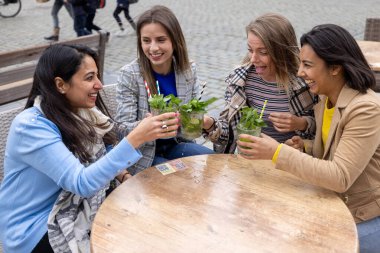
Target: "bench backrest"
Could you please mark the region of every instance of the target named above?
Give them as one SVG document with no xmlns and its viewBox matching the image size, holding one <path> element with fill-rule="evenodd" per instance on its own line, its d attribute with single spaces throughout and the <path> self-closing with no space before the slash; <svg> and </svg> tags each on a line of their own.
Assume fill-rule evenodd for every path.
<svg viewBox="0 0 380 253">
<path fill-rule="evenodd" d="M 3 178 L 4 158 L 5 148 L 9 129 L 13 120 L 15 116 L 23 110 L 24 106 L 18 105 L 13 108 L 8 110 L 1 111 L 0 114 L 1 125 L 0 126 L 0 182 L 1 182 Z"/>
<path fill-rule="evenodd" d="M 364 35 L 364 40 L 371 41 L 380 41 L 380 18 L 368 18 L 366 19 Z"/>
<path fill-rule="evenodd" d="M 38 59 L 44 50 L 52 44 L 43 44 L 45 45 L 40 45 L 7 52 L 0 52 L 0 105 L 13 101 L 27 97 L 32 85 L 33 75 Z M 75 39 L 53 42 L 57 44 L 83 44 L 89 46 L 98 53 L 99 57 L 97 64 L 99 68 L 100 77 L 102 81 L 102 78 L 104 65 L 105 49 L 107 38 L 107 34 L 101 30 L 100 33 L 76 38 Z"/>
<path fill-rule="evenodd" d="M 109 84 L 111 85 L 107 85 L 103 86 L 103 88 L 101 92 L 101 95 L 104 102 L 107 107 L 109 112 L 114 119 L 116 113 L 117 107 L 116 96 L 116 92 L 117 84 Z"/>
</svg>

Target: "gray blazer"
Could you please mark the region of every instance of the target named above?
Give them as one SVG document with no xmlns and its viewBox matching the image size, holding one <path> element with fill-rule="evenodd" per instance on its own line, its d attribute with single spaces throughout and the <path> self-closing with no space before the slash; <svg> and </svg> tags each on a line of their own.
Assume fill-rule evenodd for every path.
<svg viewBox="0 0 380 253">
<path fill-rule="evenodd" d="M 368 90 L 366 94 L 362 94 L 346 86 L 341 91 L 337 101 L 325 147 L 322 142 L 322 129 L 324 106 L 327 98 L 321 95 L 321 101 L 315 106 L 316 136 L 310 147 L 306 146 L 306 151 L 312 155 L 300 154 L 298 150 L 285 145 L 281 149 L 276 164 L 276 168 L 287 171 L 301 178 L 307 182 L 332 190 L 338 193 L 347 205 L 357 223 L 380 216 L 380 130 L 379 126 L 380 118 L 380 100 L 373 90 Z"/>
<path fill-rule="evenodd" d="M 119 75 L 117 86 L 117 95 L 116 99 L 118 104 L 115 120 L 116 122 L 120 123 L 119 129 L 120 129 L 121 138 L 125 136 L 134 129 L 150 110 L 148 102 L 148 98 L 143 79 L 137 59 L 129 64 L 122 67 L 120 77 Z M 197 78 L 195 63 L 191 63 L 191 69 L 183 73 L 177 72 L 175 62 L 173 57 L 173 62 L 175 71 L 177 95 L 182 101 L 183 103 L 187 103 L 193 98 L 197 97 L 199 92 L 199 84 Z M 156 146 L 155 141 L 151 142 L 148 142 L 139 147 L 139 150 L 143 156 L 136 164 L 127 170 L 133 175 L 151 166 L 155 155 L 155 150 Z"/>
</svg>

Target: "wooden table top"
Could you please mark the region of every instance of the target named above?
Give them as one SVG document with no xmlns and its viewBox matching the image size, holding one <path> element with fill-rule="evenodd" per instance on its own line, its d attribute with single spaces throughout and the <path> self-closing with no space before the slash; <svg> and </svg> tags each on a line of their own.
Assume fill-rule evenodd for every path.
<svg viewBox="0 0 380 253">
<path fill-rule="evenodd" d="M 357 41 L 364 55 L 368 62 L 371 66 L 374 71 L 380 71 L 380 42 L 374 41 Z"/>
<path fill-rule="evenodd" d="M 234 155 L 217 154 L 188 157 L 180 159 L 187 168 L 164 176 L 154 167 L 149 168 L 126 181 L 115 190 L 107 198 L 96 215 L 91 234 L 91 246 L 94 253 L 110 252 L 114 253 L 129 252 L 149 253 L 154 252 L 167 253 L 190 252 L 194 253 L 213 252 L 283 252 L 311 252 L 315 253 L 326 252 L 358 252 L 358 242 L 356 226 L 349 211 L 341 199 L 333 192 L 304 183 L 289 173 L 274 169 L 272 161 L 250 161 Z"/>
</svg>

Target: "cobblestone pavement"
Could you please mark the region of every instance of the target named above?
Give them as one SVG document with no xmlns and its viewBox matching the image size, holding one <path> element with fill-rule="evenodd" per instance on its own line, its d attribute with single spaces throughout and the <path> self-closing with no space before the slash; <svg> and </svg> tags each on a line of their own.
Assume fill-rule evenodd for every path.
<svg viewBox="0 0 380 253">
<path fill-rule="evenodd" d="M 345 0 L 316 0 L 312 1 L 296 0 L 268 0 L 264 1 L 242 0 L 229 1 L 225 0 L 140 0 L 139 3 L 130 6 L 130 15 L 136 19 L 138 15 L 148 8 L 156 4 L 166 5 L 173 10 L 180 22 L 186 38 L 191 59 L 195 60 L 198 64 L 198 70 L 200 79 L 208 82 L 206 96 L 214 96 L 222 98 L 224 94 L 224 79 L 231 69 L 239 63 L 246 52 L 246 40 L 245 27 L 251 19 L 267 12 L 277 12 L 285 16 L 292 22 L 298 36 L 309 30 L 315 25 L 323 23 L 334 23 L 342 26 L 351 32 L 356 39 L 363 39 L 365 21 L 366 17 L 378 17 L 380 12 L 380 0 L 367 0 L 363 1 Z M 54 0 L 44 3 L 38 3 L 33 0 L 23 0 L 23 7 L 21 13 L 14 18 L 0 18 L 0 51 L 11 50 L 44 43 L 43 37 L 49 35 L 52 29 L 52 23 L 50 12 Z M 116 0 L 108 0 L 105 9 L 99 9 L 94 23 L 111 32 L 111 38 L 106 48 L 105 69 L 106 78 L 105 83 L 114 82 L 120 67 L 133 60 L 136 56 L 136 36 L 123 16 L 122 18 L 127 29 L 127 37 L 115 37 L 118 27 L 112 15 Z M 59 14 L 61 26 L 61 34 L 60 39 L 69 39 L 75 37 L 72 20 L 64 8 Z M 224 99 L 220 99 L 217 106 L 221 108 Z M 215 114 L 219 110 L 215 109 Z"/>
<path fill-rule="evenodd" d="M 207 96 L 214 96 L 222 98 L 224 94 L 224 79 L 231 69 L 239 63 L 246 52 L 246 40 L 245 27 L 251 19 L 267 12 L 277 12 L 287 17 L 292 23 L 298 36 L 309 30 L 315 25 L 325 23 L 333 23 L 343 26 L 357 39 L 363 39 L 365 22 L 366 17 L 380 17 L 380 0 L 316 0 L 312 1 L 304 0 L 267 0 L 263 1 L 245 0 L 152 0 L 140 0 L 139 3 L 130 6 L 130 15 L 135 18 L 146 9 L 156 4 L 166 5 L 173 10 L 180 22 L 187 41 L 190 57 L 198 63 L 198 71 L 200 79 L 208 82 Z M 0 51 L 6 51 L 46 43 L 42 37 L 49 35 L 52 30 L 52 23 L 50 12 L 54 0 L 44 3 L 38 3 L 33 0 L 22 0 L 23 6 L 20 14 L 13 18 L 0 18 Z M 106 48 L 105 73 L 108 78 L 105 82 L 113 82 L 120 67 L 133 60 L 136 56 L 136 37 L 130 26 L 126 23 L 127 37 L 118 37 L 114 36 L 119 29 L 112 15 L 117 0 L 108 0 L 105 9 L 99 9 L 94 23 L 111 32 L 111 38 Z M 69 39 L 76 36 L 73 30 L 73 23 L 66 10 L 62 9 L 59 14 L 61 30 L 60 39 Z M 219 99 L 218 107 L 210 114 L 217 114 L 223 103 L 223 99 Z"/>
</svg>

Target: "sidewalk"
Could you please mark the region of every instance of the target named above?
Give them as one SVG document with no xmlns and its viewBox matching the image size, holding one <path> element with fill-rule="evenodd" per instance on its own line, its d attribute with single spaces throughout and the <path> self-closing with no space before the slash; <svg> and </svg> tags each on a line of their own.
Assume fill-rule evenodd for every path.
<svg viewBox="0 0 380 253">
<path fill-rule="evenodd" d="M 212 96 L 220 98 L 216 104 L 217 108 L 211 112 L 211 116 L 217 116 L 223 105 L 223 99 L 225 86 L 224 81 L 225 76 L 239 63 L 247 51 L 246 42 L 245 26 L 253 19 L 262 14 L 269 12 L 276 12 L 285 16 L 292 22 L 298 37 L 316 25 L 324 23 L 333 23 L 343 26 L 357 39 L 363 39 L 365 22 L 366 17 L 380 17 L 380 0 L 367 0 L 363 1 L 351 0 L 316 0 L 312 1 L 302 0 L 268 0 L 264 1 L 242 0 L 229 1 L 225 0 L 141 0 L 137 4 L 130 5 L 130 15 L 136 19 L 138 15 L 151 6 L 158 4 L 165 5 L 172 9 L 181 23 L 187 42 L 190 58 L 197 62 L 199 79 L 208 83 L 208 88 L 205 93 L 205 97 Z M 0 51 L 6 51 L 46 43 L 43 38 L 52 32 L 52 23 L 50 12 L 54 0 L 44 3 L 37 3 L 33 0 L 22 0 L 23 7 L 20 14 L 14 18 L 0 18 Z M 105 68 L 105 84 L 113 83 L 116 79 L 120 68 L 131 61 L 136 57 L 136 35 L 122 15 L 123 21 L 127 30 L 127 37 L 115 37 L 118 27 L 112 15 L 116 2 L 109 0 L 105 8 L 98 10 L 94 23 L 106 30 L 111 32 L 111 38 L 106 49 Z M 60 39 L 69 39 L 76 36 L 73 30 L 73 23 L 64 7 L 59 14 L 61 29 Z M 210 142 L 205 145 L 210 146 Z"/>
<path fill-rule="evenodd" d="M 363 40 L 365 21 L 366 17 L 376 17 L 380 15 L 380 0 L 355 1 L 351 0 L 346 1 L 334 0 L 327 1 L 323 0 L 308 1 L 300 0 L 269 0 L 265 1 L 237 0 L 233 2 L 225 0 L 196 0 L 192 1 L 180 0 L 140 0 L 137 4 L 130 5 L 130 15 L 136 19 L 139 14 L 153 5 L 160 4 L 168 6 L 175 12 L 182 26 L 187 42 L 190 58 L 197 62 L 199 78 L 209 84 L 205 95 L 223 98 L 225 85 L 224 78 L 241 60 L 246 52 L 246 40 L 245 27 L 250 20 L 265 12 L 278 12 L 285 16 L 292 22 L 298 36 L 309 30 L 315 25 L 323 23 L 335 23 L 344 27 L 352 33 L 355 38 Z M 22 0 L 23 5 L 21 13 L 14 18 L 5 19 L 1 18 L 0 51 L 16 49 L 47 42 L 42 39 L 52 32 L 52 23 L 50 12 L 54 0 L 44 3 L 37 3 L 33 0 Z M 105 9 L 99 9 L 94 23 L 111 32 L 111 38 L 106 49 L 105 68 L 105 83 L 114 82 L 121 67 L 136 58 L 136 37 L 133 31 L 122 15 L 127 33 L 127 37 L 118 37 L 114 36 L 119 29 L 112 15 L 116 1 L 108 1 Z M 60 39 L 69 39 L 76 36 L 72 27 L 72 21 L 64 7 L 59 14 L 61 29 Z M 223 101 L 221 98 L 218 106 L 222 107 Z"/>
</svg>

